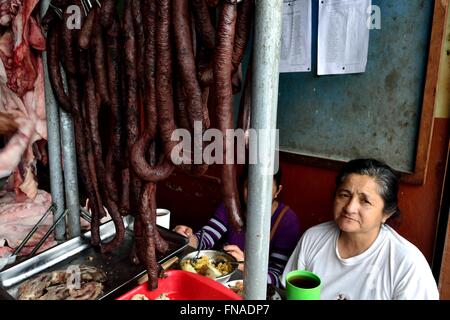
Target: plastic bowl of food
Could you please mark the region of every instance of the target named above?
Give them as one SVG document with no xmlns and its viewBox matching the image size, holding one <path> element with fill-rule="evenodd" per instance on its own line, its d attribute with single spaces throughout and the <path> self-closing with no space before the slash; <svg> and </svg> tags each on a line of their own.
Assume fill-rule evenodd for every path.
<svg viewBox="0 0 450 320">
<path fill-rule="evenodd" d="M 242 298 L 234 293 L 224 286 L 224 284 L 204 277 L 199 275 L 181 270 L 167 270 L 165 278 L 158 279 L 158 288 L 154 290 L 149 290 L 148 285 L 148 281 L 115 299 L 117 300 L 242 300 Z"/>
<path fill-rule="evenodd" d="M 198 252 L 196 251 L 188 254 L 181 259 L 180 264 L 181 269 L 187 271 L 205 276 L 213 279 L 223 284 L 229 281 L 230 277 L 236 272 L 238 265 L 237 260 L 232 256 L 222 251 L 210 250 L 200 250 L 197 260 L 193 260 Z"/>
<path fill-rule="evenodd" d="M 230 281 L 224 284 L 225 286 L 238 295 L 243 298 L 244 296 L 244 283 L 243 279 L 238 279 L 240 280 L 236 280 Z M 267 287 L 267 300 L 282 300 L 281 296 L 277 291 L 276 287 L 272 284 L 268 284 Z"/>
<path fill-rule="evenodd" d="M 225 286 L 229 288 L 232 291 L 241 297 L 243 297 L 244 293 L 243 279 L 238 279 L 240 280 L 235 280 L 225 283 Z"/>
</svg>

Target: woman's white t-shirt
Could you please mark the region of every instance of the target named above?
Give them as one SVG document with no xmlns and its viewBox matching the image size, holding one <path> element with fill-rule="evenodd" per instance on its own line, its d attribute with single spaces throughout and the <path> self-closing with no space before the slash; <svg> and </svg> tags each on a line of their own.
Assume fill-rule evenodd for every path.
<svg viewBox="0 0 450 320">
<path fill-rule="evenodd" d="M 365 300 L 379 300 L 412 299 L 420 300 L 439 299 L 438 289 L 427 261 L 418 248 L 401 236 L 389 226 L 383 225 L 374 243 L 364 252 L 356 256 L 346 259 L 340 257 L 337 247 L 337 242 L 340 230 L 333 220 L 313 227 L 305 232 L 291 256 L 282 275 L 282 283 L 285 284 L 286 275 L 289 271 L 303 269 L 313 272 L 320 277 L 322 283 L 321 294 L 321 299 L 330 300 L 356 299 Z"/>
</svg>

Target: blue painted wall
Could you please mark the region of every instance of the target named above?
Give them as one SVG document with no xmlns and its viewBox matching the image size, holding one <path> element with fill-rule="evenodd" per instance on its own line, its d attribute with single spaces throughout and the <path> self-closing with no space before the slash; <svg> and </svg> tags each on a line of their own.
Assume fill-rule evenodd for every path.
<svg viewBox="0 0 450 320">
<path fill-rule="evenodd" d="M 313 0 L 313 22 L 312 73 L 280 73 L 278 116 L 278 127 L 280 131 L 280 150 L 334 160 L 347 160 L 357 157 L 374 157 L 383 159 L 400 171 L 407 172 L 413 171 L 419 123 L 422 105 L 422 99 L 434 2 L 430 0 L 373 0 L 373 5 L 378 5 L 381 10 L 381 30 L 370 30 L 370 37 L 368 61 L 366 72 L 362 74 L 322 76 L 317 76 L 317 1 Z"/>
</svg>

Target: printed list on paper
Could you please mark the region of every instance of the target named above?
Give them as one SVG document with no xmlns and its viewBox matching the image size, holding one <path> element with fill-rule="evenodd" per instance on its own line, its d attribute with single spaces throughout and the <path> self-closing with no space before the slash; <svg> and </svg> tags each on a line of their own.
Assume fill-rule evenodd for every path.
<svg viewBox="0 0 450 320">
<path fill-rule="evenodd" d="M 311 24 L 312 26 L 311 0 L 283 0 L 282 35 L 280 55 L 280 61 L 279 72 L 307 72 L 311 71 Z"/>
<path fill-rule="evenodd" d="M 318 75 L 360 73 L 365 71 L 367 62 L 369 39 L 369 31 L 368 21 L 371 10 L 371 0 L 319 0 L 318 50 Z"/>
</svg>

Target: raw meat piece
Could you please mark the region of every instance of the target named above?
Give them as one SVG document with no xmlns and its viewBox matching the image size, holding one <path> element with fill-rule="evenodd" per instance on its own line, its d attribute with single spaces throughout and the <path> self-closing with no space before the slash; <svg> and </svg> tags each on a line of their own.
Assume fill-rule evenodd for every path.
<svg viewBox="0 0 450 320">
<path fill-rule="evenodd" d="M 8 76 L 8 86 L 21 97 L 28 91 L 32 91 L 34 87 L 34 82 L 37 76 L 36 60 L 30 51 L 30 43 L 29 39 L 30 33 L 30 28 L 34 32 L 40 32 L 40 28 L 30 27 L 31 21 L 31 14 L 40 0 L 27 0 L 22 3 L 17 14 L 12 22 L 12 28 L 14 36 L 13 53 L 14 51 L 13 68 Z M 33 40 L 32 44 L 35 49 L 45 48 L 45 43 L 43 35 L 32 35 Z M 41 39 L 42 43 L 36 43 L 33 41 L 39 41 L 36 39 Z"/>
<path fill-rule="evenodd" d="M 7 245 L 10 249 L 14 249 L 18 246 L 39 220 L 49 208 L 52 202 L 50 194 L 42 190 L 39 190 L 34 200 L 29 199 L 17 204 L 14 192 L 3 192 L 0 196 L 0 242 L 2 245 L 0 248 Z M 25 247 L 20 251 L 19 255 L 25 255 L 29 254 L 47 231 L 53 223 L 53 217 L 51 214 L 42 222 L 41 226 L 27 243 Z M 51 234 L 38 252 L 40 252 L 57 244 Z"/>
<path fill-rule="evenodd" d="M 47 138 L 45 110 L 44 77 L 42 59 L 40 55 L 45 48 L 45 39 L 38 22 L 34 16 L 39 0 L 0 0 L 0 23 L 4 28 L 0 37 L 0 111 L 8 114 L 13 117 L 19 129 L 17 133 L 8 139 L 6 145 L 0 152 L 0 177 L 9 175 L 14 171 L 14 184 L 17 197 L 15 201 L 22 201 L 27 198 L 33 199 L 37 195 L 36 168 L 36 161 L 33 151 L 33 145 L 36 141 Z"/>
</svg>

